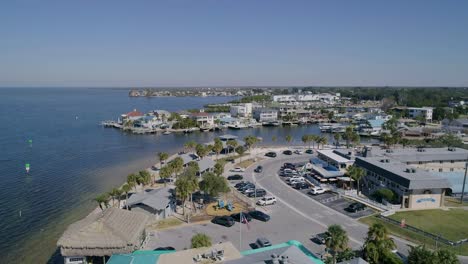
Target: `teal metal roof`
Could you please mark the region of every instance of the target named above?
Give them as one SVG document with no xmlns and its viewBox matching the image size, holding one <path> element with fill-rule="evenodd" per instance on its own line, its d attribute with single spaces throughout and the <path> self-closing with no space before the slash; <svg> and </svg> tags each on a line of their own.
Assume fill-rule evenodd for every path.
<svg viewBox="0 0 468 264">
<path fill-rule="evenodd" d="M 156 264 L 158 260 L 160 255 L 173 252 L 175 251 L 171 250 L 162 250 L 158 251 L 148 250 L 139 250 L 129 254 L 116 254 L 112 255 L 107 264 Z"/>
<path fill-rule="evenodd" d="M 296 247 L 314 263 L 319 264 L 325 264 L 322 260 L 318 258 L 306 248 L 303 245 L 303 244 L 296 240 L 291 240 L 284 243 L 273 245 L 269 247 L 266 247 L 254 249 L 243 251 L 242 250 L 241 255 L 246 256 L 258 253 L 269 251 L 275 249 L 287 247 L 294 246 Z"/>
</svg>

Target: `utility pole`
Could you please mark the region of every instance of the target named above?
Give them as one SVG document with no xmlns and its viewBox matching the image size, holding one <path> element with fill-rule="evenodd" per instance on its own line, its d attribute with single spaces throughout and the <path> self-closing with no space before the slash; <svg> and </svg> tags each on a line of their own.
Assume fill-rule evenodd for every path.
<svg viewBox="0 0 468 264">
<path fill-rule="evenodd" d="M 461 196 L 460 203 L 463 204 L 463 201 L 465 189 L 466 180 L 468 167 L 468 161 L 466 161 L 465 162 L 465 171 L 463 183 L 462 187 L 462 191 Z M 468 160 L 468 156 L 467 159 Z"/>
</svg>

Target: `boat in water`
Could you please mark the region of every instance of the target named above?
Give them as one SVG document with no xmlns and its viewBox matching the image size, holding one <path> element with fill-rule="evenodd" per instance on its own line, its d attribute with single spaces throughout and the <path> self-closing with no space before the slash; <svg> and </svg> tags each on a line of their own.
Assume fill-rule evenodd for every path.
<svg viewBox="0 0 468 264">
<path fill-rule="evenodd" d="M 279 126 L 282 124 L 278 121 L 265 121 L 267 122 L 262 122 L 262 125 L 265 126 Z"/>
<path fill-rule="evenodd" d="M 228 124 L 227 128 L 228 127 L 230 129 L 239 129 L 248 128 L 248 126 L 244 124 L 239 122 L 234 122 L 236 123 Z"/>
<path fill-rule="evenodd" d="M 169 131 L 165 131 L 161 134 L 165 135 L 169 135 L 173 132 Z"/>
</svg>

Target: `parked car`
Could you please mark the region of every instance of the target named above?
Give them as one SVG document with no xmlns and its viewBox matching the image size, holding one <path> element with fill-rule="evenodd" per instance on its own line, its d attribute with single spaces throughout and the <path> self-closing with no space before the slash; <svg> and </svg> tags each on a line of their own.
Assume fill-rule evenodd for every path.
<svg viewBox="0 0 468 264">
<path fill-rule="evenodd" d="M 245 217 L 245 218 L 249 223 L 252 219 L 252 216 L 248 213 L 246 212 L 242 212 L 243 217 Z M 235 213 L 237 214 L 232 214 L 231 216 L 235 221 L 240 222 L 240 213 Z"/>
<path fill-rule="evenodd" d="M 276 198 L 272 196 L 268 196 L 270 197 L 264 197 L 257 202 L 257 205 L 264 206 L 268 205 L 272 205 L 276 204 Z"/>
<path fill-rule="evenodd" d="M 291 155 L 294 153 L 290 150 L 286 150 L 282 152 L 284 153 L 282 154 L 287 155 Z"/>
<path fill-rule="evenodd" d="M 230 170 L 233 172 L 244 172 L 245 170 L 245 169 L 241 167 L 237 167 Z"/>
<path fill-rule="evenodd" d="M 290 180 L 289 185 L 294 186 L 299 183 L 305 183 L 305 180 L 303 179 L 296 179 L 291 181 Z"/>
<path fill-rule="evenodd" d="M 274 158 L 278 156 L 277 155 L 275 152 L 267 152 L 265 155 L 265 156 Z"/>
<path fill-rule="evenodd" d="M 263 171 L 263 167 L 261 166 L 257 166 L 255 170 L 254 171 L 254 172 L 259 173 L 261 173 Z"/>
<path fill-rule="evenodd" d="M 257 189 L 253 192 L 250 192 L 248 195 L 248 197 L 262 197 L 266 196 L 267 193 L 266 192 L 264 189 Z"/>
<path fill-rule="evenodd" d="M 255 187 L 251 187 L 251 188 L 246 189 L 241 192 L 245 195 L 249 195 L 251 193 L 255 192 Z"/>
<path fill-rule="evenodd" d="M 243 192 L 249 189 L 254 189 L 255 187 L 255 185 L 251 183 L 247 183 L 249 184 L 243 185 L 243 186 L 238 188 L 238 191 Z"/>
<path fill-rule="evenodd" d="M 270 220 L 271 217 L 269 215 L 257 210 L 249 212 L 250 216 L 254 219 L 255 219 L 266 222 Z"/>
<path fill-rule="evenodd" d="M 298 155 L 302 155 L 304 153 L 300 150 L 295 150 L 294 153 Z"/>
<path fill-rule="evenodd" d="M 212 221 L 213 223 L 228 227 L 230 227 L 234 225 L 235 224 L 235 220 L 232 217 L 228 216 L 216 216 Z"/>
<path fill-rule="evenodd" d="M 363 204 L 358 202 L 356 202 L 351 204 L 346 208 L 345 209 L 346 211 L 354 213 L 365 209 L 367 207 Z"/>
<path fill-rule="evenodd" d="M 260 248 L 272 246 L 271 242 L 266 238 L 265 237 L 261 237 L 257 239 L 256 242 L 257 247 Z"/>
<path fill-rule="evenodd" d="M 242 180 L 243 178 L 243 176 L 238 174 L 233 175 L 229 176 L 226 178 L 229 180 Z"/>
<path fill-rule="evenodd" d="M 243 181 L 241 182 L 239 182 L 234 185 L 235 188 L 239 188 L 245 185 L 250 183 L 251 182 Z"/>
<path fill-rule="evenodd" d="M 304 180 L 304 178 L 302 176 L 294 175 L 296 176 L 288 177 L 290 178 L 286 179 L 286 182 L 291 183 L 289 182 L 296 181 Z"/>
<path fill-rule="evenodd" d="M 308 154 L 313 154 L 314 153 L 312 149 L 308 149 L 304 152 Z"/>
<path fill-rule="evenodd" d="M 294 184 L 293 187 L 294 188 L 298 190 L 307 189 L 309 188 L 309 185 L 307 183 L 303 182 L 301 182 Z"/>
<path fill-rule="evenodd" d="M 327 236 L 328 238 L 328 233 L 326 232 L 322 233 L 320 233 L 316 235 L 313 239 L 316 243 L 321 244 L 325 244 L 326 242 Z"/>
<path fill-rule="evenodd" d="M 284 163 L 283 166 L 283 168 L 286 168 L 295 169 L 295 165 L 291 163 Z"/>
<path fill-rule="evenodd" d="M 326 190 L 320 187 L 315 186 L 315 187 L 312 188 L 308 193 L 308 194 L 315 195 L 322 194 L 326 192 Z"/>
</svg>

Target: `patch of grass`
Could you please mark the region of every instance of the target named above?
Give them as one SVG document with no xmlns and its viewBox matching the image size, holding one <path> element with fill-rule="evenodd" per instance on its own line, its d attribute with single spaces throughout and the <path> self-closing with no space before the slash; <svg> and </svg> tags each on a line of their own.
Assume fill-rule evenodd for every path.
<svg viewBox="0 0 468 264">
<path fill-rule="evenodd" d="M 435 250 L 436 248 L 441 249 L 439 248 L 444 248 L 453 252 L 458 255 L 468 256 L 468 244 L 464 244 L 460 246 L 452 247 L 438 242 L 433 239 L 424 236 L 418 233 L 405 229 L 393 224 L 391 224 L 378 218 L 374 215 L 375 216 L 371 216 L 359 219 L 359 221 L 366 224 L 370 226 L 375 223 L 380 223 L 384 225 L 390 233 L 394 235 L 417 244 L 420 245 L 424 245 L 428 248 Z"/>
<path fill-rule="evenodd" d="M 239 167 L 246 168 L 250 166 L 256 162 L 252 159 L 246 159 L 248 160 L 244 160 L 236 164 L 235 167 Z"/>
<path fill-rule="evenodd" d="M 151 226 L 154 227 L 156 229 L 163 229 L 176 226 L 181 225 L 183 222 L 177 218 L 168 218 L 166 219 L 160 220 L 153 225 Z"/>
<path fill-rule="evenodd" d="M 403 218 L 407 224 L 436 235 L 440 235 L 445 238 L 453 241 L 457 241 L 461 239 L 468 238 L 468 210 L 459 209 L 441 210 L 435 209 L 437 210 L 423 210 L 417 211 L 399 212 L 389 217 L 400 222 Z"/>
</svg>

